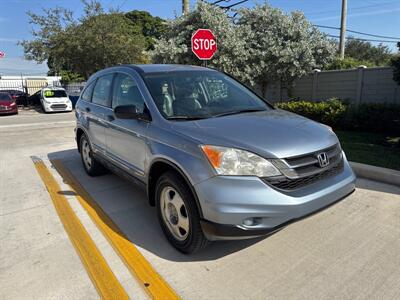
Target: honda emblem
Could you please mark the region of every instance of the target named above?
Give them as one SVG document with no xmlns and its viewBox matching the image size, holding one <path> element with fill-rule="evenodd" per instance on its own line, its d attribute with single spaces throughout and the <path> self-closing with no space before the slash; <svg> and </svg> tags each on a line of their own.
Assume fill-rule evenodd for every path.
<svg viewBox="0 0 400 300">
<path fill-rule="evenodd" d="M 319 163 L 319 166 L 322 168 L 327 166 L 328 164 L 329 166 L 329 159 L 328 155 L 324 152 L 323 152 L 319 154 L 318 154 L 317 158 Z"/>
</svg>

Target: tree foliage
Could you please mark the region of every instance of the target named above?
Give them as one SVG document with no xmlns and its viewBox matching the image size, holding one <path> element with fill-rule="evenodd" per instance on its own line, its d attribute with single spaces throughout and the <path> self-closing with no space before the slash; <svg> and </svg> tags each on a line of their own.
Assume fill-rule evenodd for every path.
<svg viewBox="0 0 400 300">
<path fill-rule="evenodd" d="M 363 65 L 367 67 L 371 67 L 375 66 L 373 62 L 367 61 L 361 61 L 350 57 L 346 57 L 343 59 L 338 58 L 340 57 L 336 57 L 331 63 L 324 68 L 326 70 L 336 70 L 349 69 L 353 69 Z"/>
<path fill-rule="evenodd" d="M 44 9 L 41 15 L 29 12 L 30 23 L 34 25 L 32 32 L 34 39 L 30 41 L 22 41 L 21 45 L 23 46 L 26 58 L 40 62 L 47 61 L 51 72 L 56 73 L 63 71 L 87 78 L 93 73 L 100 69 L 118 64 L 131 63 L 143 63 L 148 62 L 145 53 L 146 42 L 139 26 L 135 26 L 124 14 L 117 12 L 105 13 L 98 1 L 84 1 L 84 15 L 78 20 L 74 19 L 71 11 L 57 7 L 53 9 Z"/>
<path fill-rule="evenodd" d="M 289 15 L 285 14 L 280 10 L 273 8 L 266 4 L 258 5 L 254 8 L 245 8 L 237 11 L 236 23 L 232 21 L 222 9 L 199 1 L 194 11 L 171 22 L 165 35 L 155 45 L 155 49 L 151 53 L 154 61 L 160 63 L 178 63 L 200 65 L 201 63 L 190 50 L 191 36 L 197 28 L 207 28 L 213 31 L 217 39 L 218 50 L 209 65 L 229 73 L 253 86 L 261 87 L 263 92 L 270 82 L 280 80 L 288 83 L 316 68 L 321 67 L 332 60 L 335 46 L 319 31 L 306 20 L 303 14 L 296 12 Z"/>
<path fill-rule="evenodd" d="M 165 32 L 167 28 L 167 24 L 166 21 L 158 17 L 154 17 L 146 11 L 133 10 L 133 11 L 126 13 L 125 15 L 128 19 L 132 21 L 132 26 L 139 26 L 142 33 L 146 40 L 146 48 L 150 50 L 150 49 L 154 49 L 154 45 L 155 41 L 161 37 Z"/>
<path fill-rule="evenodd" d="M 367 41 L 363 41 L 352 39 L 347 39 L 345 47 L 345 53 L 346 57 L 349 57 L 359 61 L 365 61 L 370 63 L 368 64 L 375 66 L 379 66 L 388 65 L 392 55 L 389 47 L 384 45 L 380 44 L 376 46 Z"/>
<path fill-rule="evenodd" d="M 398 49 L 398 53 L 391 58 L 390 65 L 392 66 L 393 70 L 393 80 L 397 82 L 400 86 L 400 42 L 397 43 Z"/>
<path fill-rule="evenodd" d="M 246 42 L 246 52 L 248 57 L 243 66 L 243 70 L 249 76 L 248 80 L 260 86 L 264 95 L 266 87 L 270 82 L 279 80 L 285 83 L 289 83 L 316 68 L 320 68 L 327 64 L 332 60 L 334 53 L 334 44 L 322 33 L 306 19 L 303 13 L 299 12 L 294 12 L 289 15 L 278 9 L 265 4 L 259 5 L 252 9 L 246 8 L 239 10 L 238 26 L 242 37 Z"/>
<path fill-rule="evenodd" d="M 177 18 L 169 22 L 168 29 L 160 40 L 155 43 L 155 49 L 150 52 L 154 63 L 172 63 L 183 64 L 200 65 L 203 63 L 191 52 L 191 36 L 198 28 L 206 28 L 212 30 L 217 39 L 218 49 L 212 60 L 210 62 L 210 66 L 220 69 L 240 78 L 244 77 L 241 68 L 237 63 L 240 56 L 244 56 L 240 59 L 245 60 L 245 42 L 241 37 L 236 27 L 228 17 L 224 10 L 217 6 L 213 6 L 203 2 L 198 2 L 196 9 L 186 15 Z"/>
</svg>

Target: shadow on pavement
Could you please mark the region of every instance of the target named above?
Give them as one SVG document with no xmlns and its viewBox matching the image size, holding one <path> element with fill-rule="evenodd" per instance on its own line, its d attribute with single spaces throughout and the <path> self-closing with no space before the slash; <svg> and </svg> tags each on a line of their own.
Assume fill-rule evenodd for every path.
<svg viewBox="0 0 400 300">
<path fill-rule="evenodd" d="M 210 243 L 208 247 L 201 252 L 193 255 L 185 255 L 179 252 L 168 243 L 159 225 L 155 208 L 149 205 L 144 187 L 137 185 L 115 175 L 110 173 L 99 177 L 91 177 L 86 174 L 83 168 L 79 154 L 76 149 L 61 151 L 48 154 L 49 160 L 59 159 L 66 168 L 68 168 L 78 182 L 85 188 L 100 207 L 108 216 L 115 223 L 131 242 L 137 246 L 150 252 L 164 259 L 181 262 L 188 261 L 201 261 L 214 260 L 242 250 L 266 238 L 265 237 L 234 241 L 222 241 Z M 65 195 L 75 195 L 74 191 L 69 190 L 59 192 Z"/>
</svg>

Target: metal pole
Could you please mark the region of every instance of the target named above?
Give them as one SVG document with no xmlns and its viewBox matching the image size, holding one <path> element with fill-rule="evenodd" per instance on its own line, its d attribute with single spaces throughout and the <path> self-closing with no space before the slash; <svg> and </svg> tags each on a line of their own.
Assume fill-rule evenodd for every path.
<svg viewBox="0 0 400 300">
<path fill-rule="evenodd" d="M 342 0 L 341 20 L 340 36 L 339 51 L 340 55 L 340 59 L 344 59 L 345 47 L 345 40 L 346 26 L 347 8 L 347 0 Z"/>
<path fill-rule="evenodd" d="M 187 15 L 189 12 L 189 0 L 182 0 L 182 13 L 183 15 Z"/>
</svg>

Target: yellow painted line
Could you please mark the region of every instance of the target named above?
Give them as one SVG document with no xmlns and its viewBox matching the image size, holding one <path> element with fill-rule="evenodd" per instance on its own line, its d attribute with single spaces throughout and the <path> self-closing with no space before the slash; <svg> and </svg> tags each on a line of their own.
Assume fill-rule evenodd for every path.
<svg viewBox="0 0 400 300">
<path fill-rule="evenodd" d="M 154 299 L 181 299 L 164 279 L 160 276 L 132 242 L 126 236 L 113 221 L 96 202 L 82 185 L 79 183 L 68 169 L 64 167 L 60 160 L 52 160 L 51 162 L 63 179 L 66 184 L 68 184 L 75 193 L 78 200 L 85 209 L 93 221 L 103 233 L 118 254 L 124 262 L 130 271 L 138 280 L 147 293 Z"/>
<path fill-rule="evenodd" d="M 65 196 L 61 192 L 60 187 L 56 180 L 42 161 L 33 157 L 34 164 L 49 193 L 55 208 L 64 227 L 81 260 L 87 271 L 93 283 L 102 299 L 130 299 L 105 260 L 88 233 L 74 212 Z"/>
</svg>

